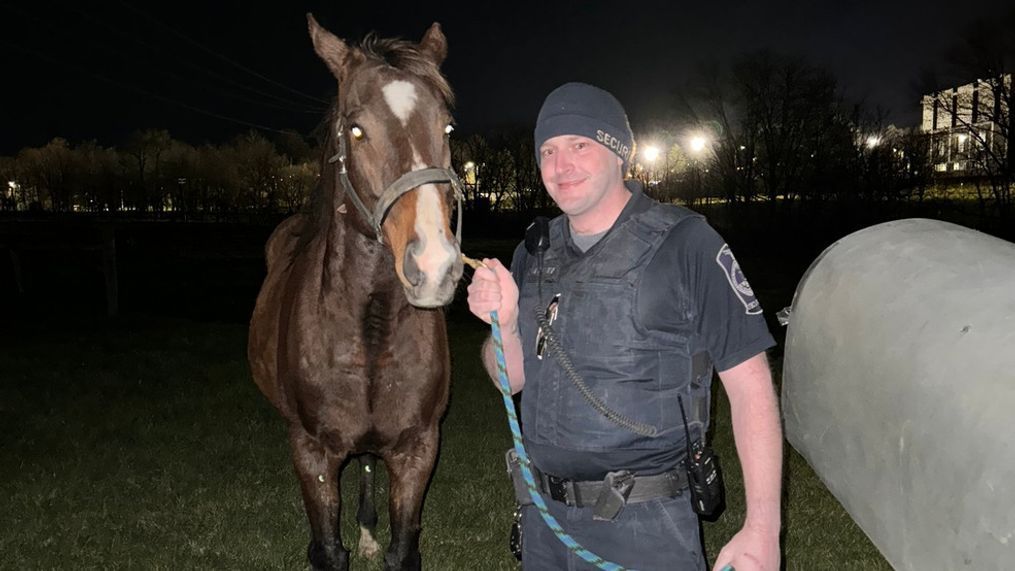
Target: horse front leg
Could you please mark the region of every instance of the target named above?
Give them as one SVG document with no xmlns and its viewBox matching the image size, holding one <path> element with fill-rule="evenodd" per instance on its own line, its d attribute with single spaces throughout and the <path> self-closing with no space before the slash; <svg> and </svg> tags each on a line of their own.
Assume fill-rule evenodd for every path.
<svg viewBox="0 0 1015 571">
<path fill-rule="evenodd" d="M 436 458 L 439 437 L 438 428 L 434 426 L 405 441 L 384 456 L 389 478 L 389 505 L 391 540 L 385 558 L 385 570 L 419 570 L 421 566 L 419 543 L 422 502 Z"/>
<path fill-rule="evenodd" d="M 289 429 L 294 464 L 300 484 L 306 512 L 311 526 L 312 537 L 308 549 L 308 558 L 314 571 L 347 571 L 349 567 L 349 553 L 342 544 L 339 525 L 341 494 L 339 482 L 340 468 L 346 456 L 346 452 L 334 453 L 298 426 Z"/>
</svg>

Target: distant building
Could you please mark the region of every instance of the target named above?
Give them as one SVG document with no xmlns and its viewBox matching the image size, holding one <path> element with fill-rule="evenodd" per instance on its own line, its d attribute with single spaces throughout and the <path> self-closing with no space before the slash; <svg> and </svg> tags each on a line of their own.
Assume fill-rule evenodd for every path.
<svg viewBox="0 0 1015 571">
<path fill-rule="evenodd" d="M 993 172 L 992 162 L 1006 157 L 1008 143 L 1007 130 L 1012 84 L 1012 74 L 1006 74 L 994 79 L 977 81 L 924 96 L 922 100 L 922 118 L 921 131 L 930 137 L 931 162 L 936 176 L 975 177 Z"/>
</svg>

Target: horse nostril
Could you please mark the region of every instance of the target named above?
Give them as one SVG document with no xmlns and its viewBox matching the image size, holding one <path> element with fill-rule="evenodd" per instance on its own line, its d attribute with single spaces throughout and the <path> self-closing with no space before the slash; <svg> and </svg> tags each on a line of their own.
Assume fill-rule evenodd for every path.
<svg viewBox="0 0 1015 571">
<path fill-rule="evenodd" d="M 407 281 L 414 287 L 419 285 L 421 281 L 422 275 L 417 264 L 416 257 L 418 247 L 417 242 L 413 242 L 406 250 L 403 263 L 403 273 Z"/>
</svg>

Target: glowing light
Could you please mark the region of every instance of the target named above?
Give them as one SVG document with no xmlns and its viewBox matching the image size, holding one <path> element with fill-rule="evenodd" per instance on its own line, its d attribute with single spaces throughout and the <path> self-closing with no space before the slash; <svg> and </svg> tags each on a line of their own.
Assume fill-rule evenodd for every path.
<svg viewBox="0 0 1015 571">
<path fill-rule="evenodd" d="M 463 180 L 466 185 L 476 186 L 477 181 L 476 164 L 472 161 L 468 161 L 463 164 L 464 174 Z"/>
<path fill-rule="evenodd" d="M 700 153 L 704 150 L 708 143 L 707 139 L 702 135 L 693 135 L 690 139 L 689 143 L 691 151 L 694 153 Z"/>
<path fill-rule="evenodd" d="M 870 135 L 866 140 L 866 146 L 871 149 L 877 147 L 881 142 L 881 137 L 876 135 Z"/>
<path fill-rule="evenodd" d="M 659 157 L 661 153 L 660 149 L 654 145 L 647 145 L 642 153 L 644 160 L 651 163 L 656 161 Z"/>
</svg>

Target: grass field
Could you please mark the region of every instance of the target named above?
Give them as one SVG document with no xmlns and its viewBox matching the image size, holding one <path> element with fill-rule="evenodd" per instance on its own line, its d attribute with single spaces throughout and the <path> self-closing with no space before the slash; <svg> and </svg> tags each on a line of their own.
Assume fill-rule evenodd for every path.
<svg viewBox="0 0 1015 571">
<path fill-rule="evenodd" d="M 304 569 L 308 530 L 289 456 L 283 424 L 251 382 L 245 359 L 246 328 L 241 320 L 216 321 L 173 318 L 159 311 L 135 311 L 113 321 L 55 320 L 5 322 L 0 330 L 0 569 Z M 451 405 L 443 424 L 442 451 L 425 506 L 422 548 L 426 569 L 517 569 L 506 548 L 512 502 L 502 456 L 510 441 L 501 400 L 481 370 L 477 350 L 487 330 L 464 312 L 459 299 L 449 312 L 454 370 Z M 787 569 L 889 569 L 882 557 L 796 453 L 787 447 L 784 555 Z M 743 518 L 742 484 L 733 448 L 727 406 L 718 392 L 715 445 L 724 458 L 729 506 L 718 522 L 703 524 L 707 551 L 714 556 Z M 780 265 L 751 261 L 737 252 L 769 313 L 787 304 L 799 274 L 800 261 Z M 355 545 L 354 502 L 345 503 L 345 545 Z M 505 247 L 493 244 L 473 244 L 469 254 L 502 253 Z M 380 563 L 353 559 L 354 569 L 380 569 Z M 185 287 L 169 307 L 187 305 Z M 381 510 L 382 544 L 387 541 L 385 510 Z M 354 498 L 351 478 L 345 488 L 347 500 Z M 229 305 L 243 308 L 245 297 Z"/>
</svg>

